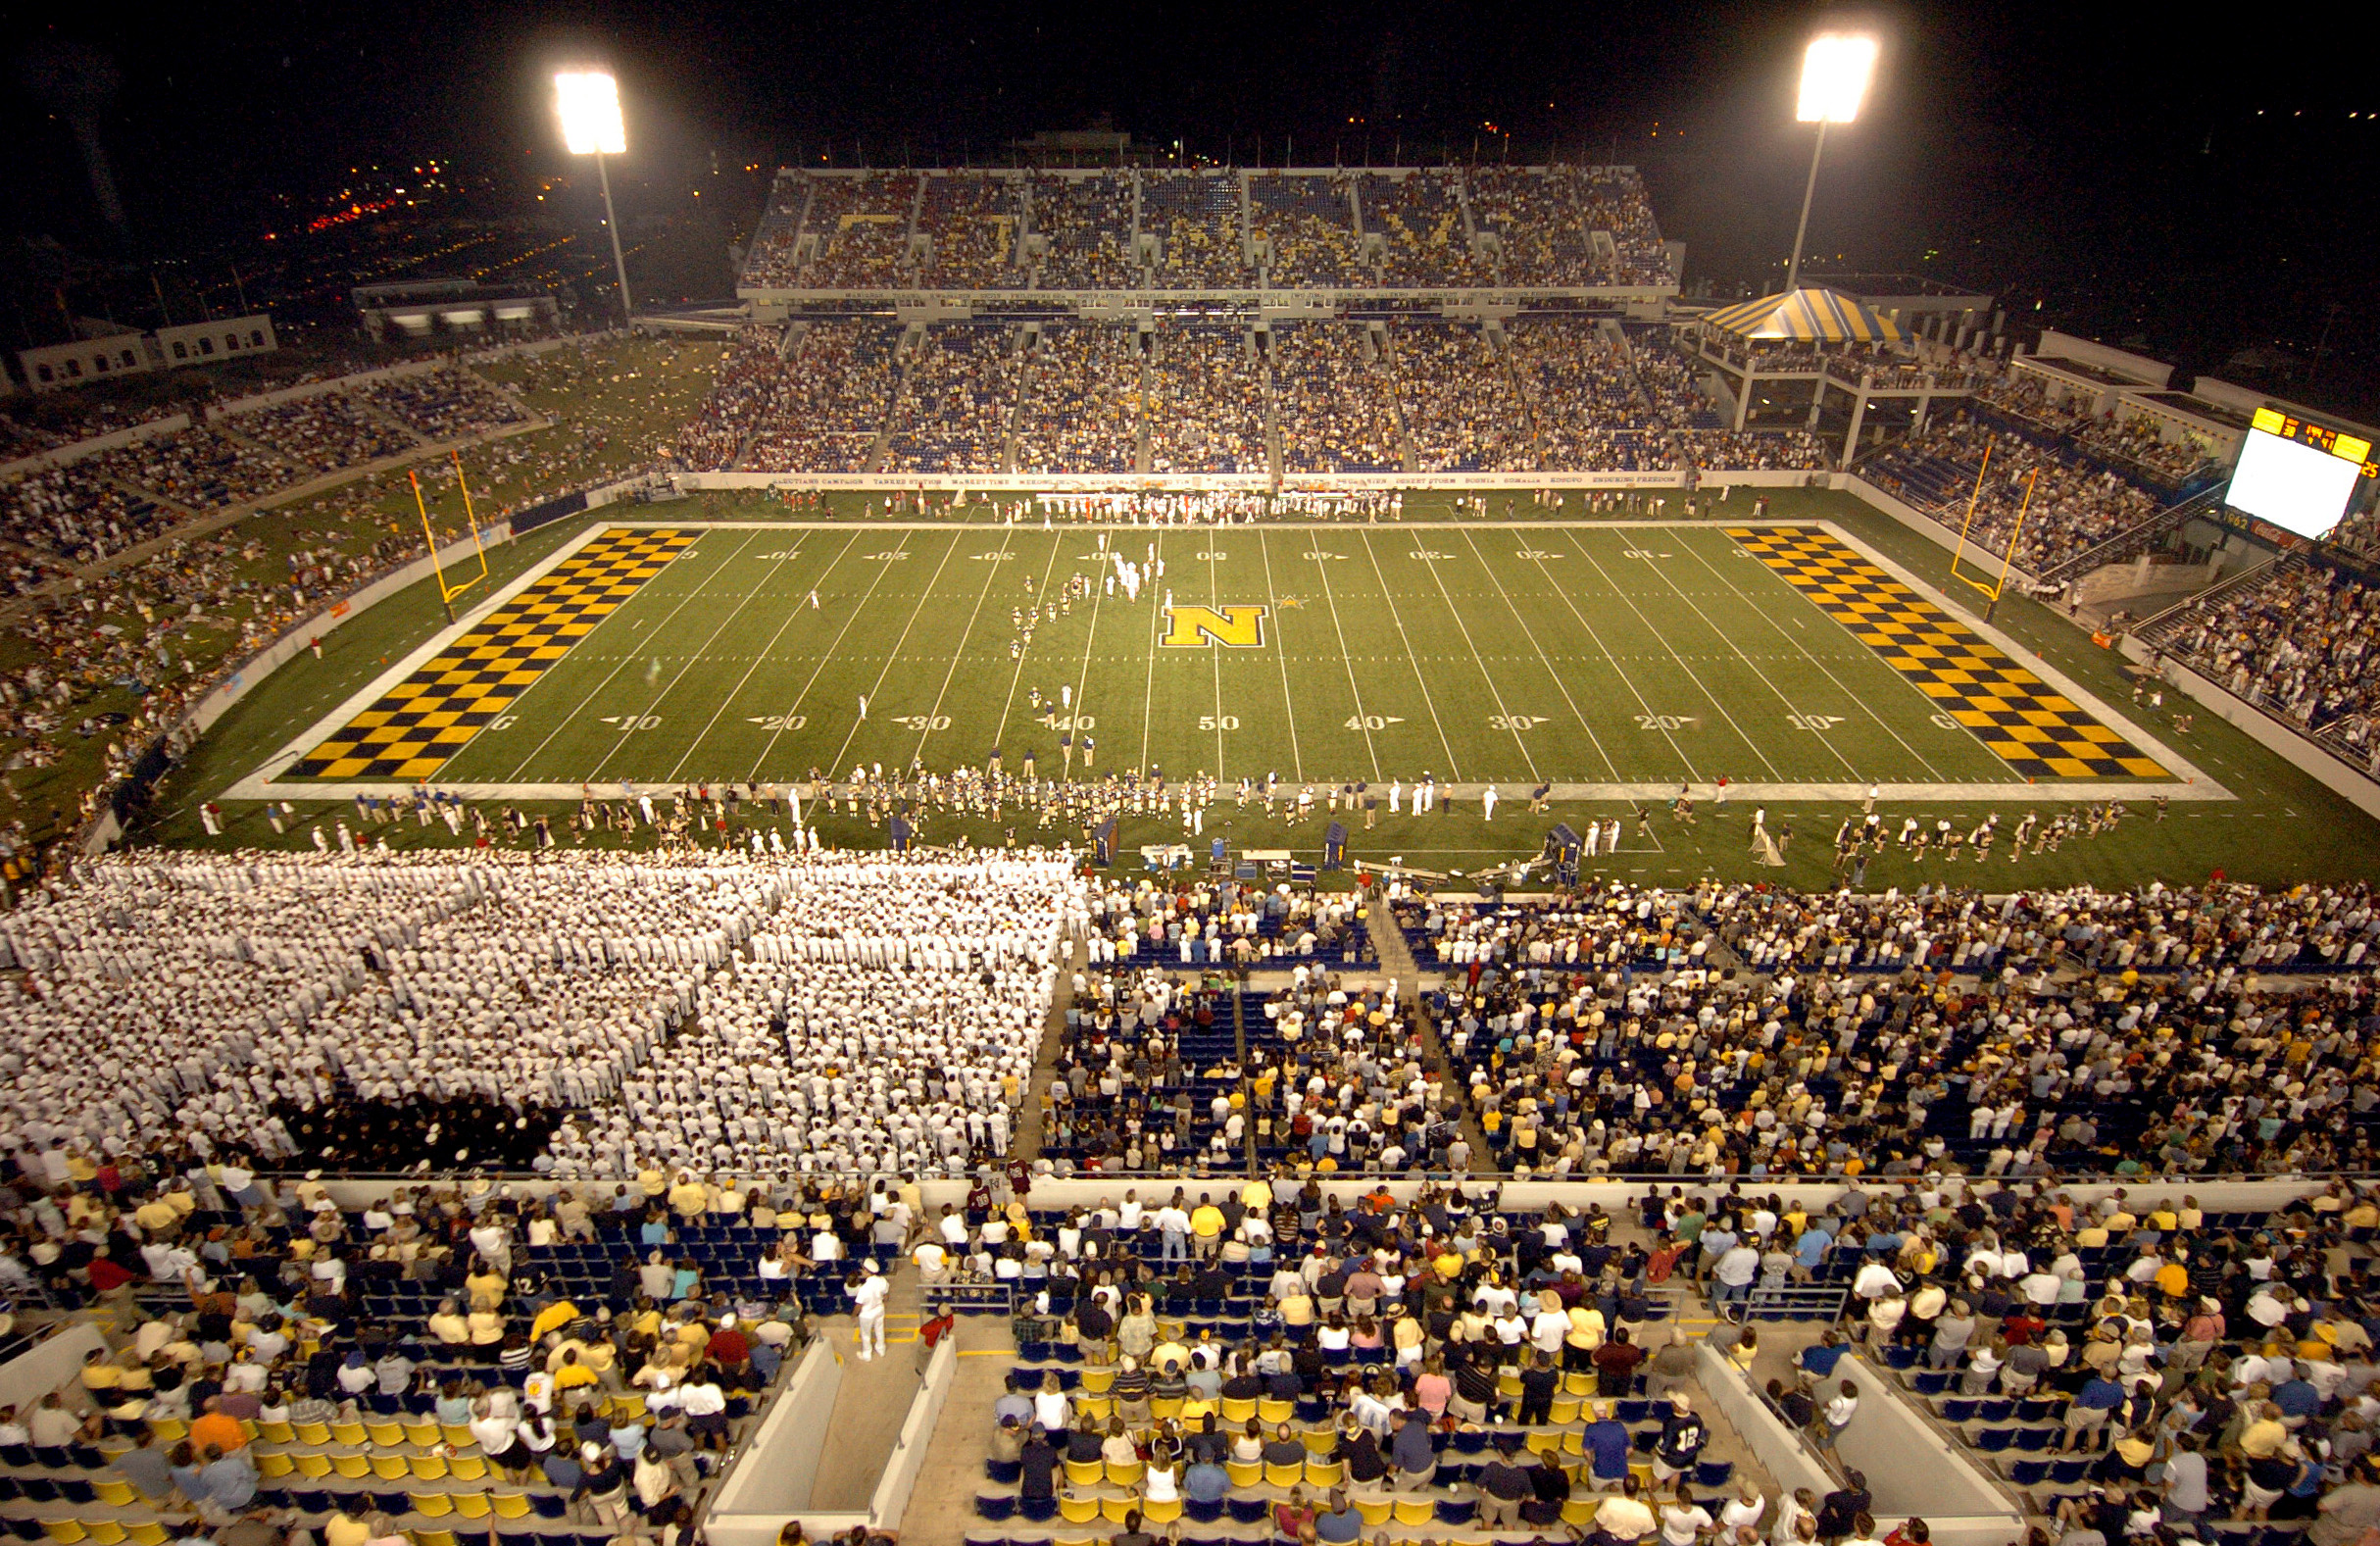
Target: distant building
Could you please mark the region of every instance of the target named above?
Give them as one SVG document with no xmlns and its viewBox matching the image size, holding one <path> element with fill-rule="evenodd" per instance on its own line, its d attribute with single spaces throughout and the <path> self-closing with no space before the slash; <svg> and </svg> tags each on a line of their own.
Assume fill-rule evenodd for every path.
<svg viewBox="0 0 2380 1546">
<path fill-rule="evenodd" d="M 375 340 L 438 335 L 481 336 L 549 330 L 559 323 L 559 307 L 553 295 L 537 286 L 522 284 L 485 284 L 467 278 L 435 278 L 358 286 L 350 293 L 365 331 Z"/>
</svg>

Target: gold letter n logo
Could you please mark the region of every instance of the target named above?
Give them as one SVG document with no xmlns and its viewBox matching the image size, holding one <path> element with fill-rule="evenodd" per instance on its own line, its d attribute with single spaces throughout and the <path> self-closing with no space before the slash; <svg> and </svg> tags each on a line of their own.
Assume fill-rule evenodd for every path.
<svg viewBox="0 0 2380 1546">
<path fill-rule="evenodd" d="M 1264 643 L 1264 623 L 1267 610 L 1264 605 L 1230 605 L 1219 608 L 1188 605 L 1166 607 L 1167 627 L 1160 642 L 1166 647 L 1205 648 L 1214 643 L 1232 648 L 1261 648 Z"/>
</svg>

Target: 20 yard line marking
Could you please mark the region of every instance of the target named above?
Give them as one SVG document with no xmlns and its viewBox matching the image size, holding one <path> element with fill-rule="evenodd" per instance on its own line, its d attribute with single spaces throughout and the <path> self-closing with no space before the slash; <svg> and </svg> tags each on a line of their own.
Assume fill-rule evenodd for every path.
<svg viewBox="0 0 2380 1546">
<path fill-rule="evenodd" d="M 879 695 L 884 679 L 914 627 L 915 623 L 931 597 L 940 576 L 955 552 L 964 528 L 956 528 L 942 558 L 920 593 L 901 632 L 870 685 L 868 695 L 871 699 Z M 856 714 L 849 730 L 826 767 L 830 774 L 840 766 L 863 722 Z"/>
<path fill-rule="evenodd" d="M 801 614 L 802 606 L 798 603 L 788 609 L 785 618 L 763 650 L 754 656 L 751 664 L 730 691 L 724 696 L 709 721 L 669 774 L 667 782 L 676 783 L 686 764 L 709 736 L 728 708 L 736 702 L 763 662 L 775 659 L 775 644 Z M 814 590 L 827 579 L 856 542 L 860 533 L 856 530 L 846 538 L 844 545 L 814 579 L 810 588 Z"/>
<path fill-rule="evenodd" d="M 1268 602 L 1274 628 L 1275 653 L 1283 686 L 1285 717 L 1292 744 L 1293 770 L 1301 784 L 1305 780 L 1296 725 L 1296 716 L 1287 668 L 1286 643 L 1278 596 L 1273 584 L 1268 545 L 1260 527 L 1260 551 L 1263 559 Z M 1327 567 L 1320 560 L 1317 567 Z"/>
<path fill-rule="evenodd" d="M 1364 543 L 1379 583 L 1381 594 L 1405 647 L 1406 660 L 1414 672 L 1416 679 L 1449 762 L 1450 781 L 1461 781 L 1460 767 L 1442 722 L 1436 712 L 1433 698 L 1403 623 L 1401 614 L 1388 587 L 1372 540 L 1366 534 Z"/>
<path fill-rule="evenodd" d="M 506 783 L 522 782 L 521 774 L 564 729 L 575 723 L 581 712 L 611 685 L 631 661 L 640 657 L 636 652 L 621 655 L 619 663 L 564 716 L 559 719 L 543 739 L 529 751 L 502 781 Z M 686 606 L 695 600 L 700 592 L 701 580 L 697 581 L 661 621 L 661 631 Z M 757 529 L 746 533 L 743 543 L 720 564 L 720 568 L 733 561 L 762 533 Z M 604 624 L 618 620 L 625 609 L 624 605 L 610 614 L 581 642 L 591 641 Z M 589 528 L 591 538 L 597 528 Z"/>
<path fill-rule="evenodd" d="M 1148 651 L 1147 671 L 1144 688 L 1144 721 L 1138 767 L 1144 770 L 1148 767 L 1150 737 L 1152 728 L 1154 670 L 1158 649 L 1156 629 L 1144 629 Z M 1153 606 L 1158 604 L 1156 588 L 1163 578 L 1156 572 L 1156 564 L 1151 562 L 1149 579 Z M 1163 534 L 1150 543 L 1149 551 L 1153 559 L 1162 559 Z"/>
<path fill-rule="evenodd" d="M 834 637 L 820 654 L 801 689 L 785 707 L 784 714 L 789 719 L 793 717 L 827 665 L 840 658 L 840 644 L 851 626 L 864 614 L 881 582 L 894 569 L 894 564 L 887 562 L 876 565 L 877 572 L 866 591 L 837 629 Z M 781 727 L 770 734 L 744 781 L 752 783 L 785 730 Z"/>
<path fill-rule="evenodd" d="M 1589 639 L 1613 668 L 1613 674 L 1626 684 L 1647 718 L 1658 727 L 1661 722 L 1627 671 L 1619 666 L 1619 660 L 1603 641 L 1600 633 L 1580 611 L 1567 592 L 1545 566 L 1544 559 L 1533 560 L 1553 592 L 1569 611 Z M 1689 779 L 1695 774 L 1693 761 L 1671 731 L 1662 728 L 1661 732 L 1669 743 Z"/>
<path fill-rule="evenodd" d="M 994 579 L 1003 572 L 1003 565 L 1015 532 L 1014 526 L 1003 526 L 999 552 L 1004 559 L 986 563 L 986 579 L 957 646 L 953 651 L 943 680 L 926 718 L 926 726 L 921 733 L 913 760 L 920 760 L 959 662 L 963 657 Z M 1042 603 L 1037 595 L 1035 602 L 1037 607 Z"/>
<path fill-rule="evenodd" d="M 1476 560 L 1488 574 L 1497 591 L 1548 672 L 1558 690 L 1580 723 L 1596 752 L 1605 762 L 1612 781 L 1620 781 L 1616 766 L 1597 735 L 1593 727 L 1568 691 L 1562 675 L 1537 640 L 1524 616 L 1514 603 L 1479 548 L 1472 532 L 1466 530 L 1463 533 Z"/>
</svg>

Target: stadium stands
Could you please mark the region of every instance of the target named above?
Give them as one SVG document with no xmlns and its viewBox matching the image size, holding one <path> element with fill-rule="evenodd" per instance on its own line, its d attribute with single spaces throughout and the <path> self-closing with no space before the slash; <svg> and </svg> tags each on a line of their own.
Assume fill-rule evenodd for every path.
<svg viewBox="0 0 2380 1546">
<path fill-rule="evenodd" d="M 1872 481 L 1954 530 L 1964 529 L 1966 540 L 1981 552 L 2005 558 L 2014 538 L 2016 565 L 2032 574 L 2107 541 L 2155 517 L 2162 503 L 2156 494 L 2054 443 L 2048 444 L 1969 414 L 1956 412 L 1863 459 L 1859 470 Z"/>
<path fill-rule="evenodd" d="M 1091 473 L 1131 471 L 1136 459 L 1143 365 L 1137 334 L 1129 329 L 1075 323 L 1045 324 L 1028 361 L 1024 401 L 1020 410 L 1016 466 L 1023 472 Z"/>
<path fill-rule="evenodd" d="M 816 288 L 874 289 L 893 285 L 909 267 L 906 238 L 920 184 L 919 174 L 882 172 L 849 175 L 815 176 L 803 228 L 818 237 L 818 257 L 799 277 L 801 284 Z"/>
<path fill-rule="evenodd" d="M 1147 412 L 1150 469 L 1162 473 L 1201 472 L 1233 473 L 1265 471 L 1270 463 L 1265 430 L 1264 384 L 1248 335 L 1238 328 L 1165 327 L 1152 335 Z"/>
<path fill-rule="evenodd" d="M 1394 376 L 1386 360 L 1367 358 L 1368 340 L 1354 324 L 1289 324 L 1271 327 L 1270 376 L 1280 431 L 1283 474 L 1329 472 L 1374 473 L 1400 471 L 1405 467 L 1402 430 L 1397 415 Z"/>
<path fill-rule="evenodd" d="M 1183 289 L 1227 288 L 1250 284 L 1255 276 L 1247 265 L 1241 225 L 1241 201 L 1238 177 L 1226 174 L 1189 171 L 1140 175 L 1140 229 L 1158 236 L 1162 255 L 1151 270 L 1151 281 L 1161 288 Z"/>
<path fill-rule="evenodd" d="M 809 471 L 836 473 L 868 470 L 893 401 L 899 368 L 895 352 L 902 330 L 900 324 L 873 320 L 839 320 L 811 324 L 801 330 L 776 371 L 770 392 L 750 411 L 751 427 L 737 467 L 762 472 Z M 740 348 L 766 347 L 749 341 Z"/>
<path fill-rule="evenodd" d="M 1355 180 L 1365 234 L 1383 239 L 1378 271 L 1379 283 L 1391 286 L 1478 285 L 1489 279 L 1488 269 L 1475 258 L 1468 240 L 1458 175 L 1451 171 L 1417 170 L 1395 175 L 1367 171 Z"/>
<path fill-rule="evenodd" d="M 1248 177 L 1253 223 L 1252 237 L 1268 244 L 1265 278 L 1275 288 L 1343 287 L 1361 281 L 1350 193 L 1352 179 L 1342 175 L 1257 173 Z"/>
<path fill-rule="evenodd" d="M 1117 289 L 1138 282 L 1141 269 L 1132 252 L 1134 194 L 1130 181 L 1107 175 L 1068 175 L 1035 173 L 1028 179 L 1032 231 L 1047 241 L 1047 249 L 1035 268 L 1037 285 L 1047 289 Z"/>
<path fill-rule="evenodd" d="M 945 473 L 1005 471 L 1008 441 L 1016 407 L 1020 373 L 1019 340 L 1010 328 L 997 325 L 948 325 L 929 328 L 912 359 L 892 410 L 888 470 Z"/>
<path fill-rule="evenodd" d="M 1650 423 L 1646 398 L 1625 341 L 1605 334 L 1593 324 L 1581 319 L 1522 318 L 1508 325 L 1512 364 L 1536 433 L 1542 465 L 1556 471 L 1617 470 L 1661 471 L 1678 465 L 1675 444 L 1666 427 Z"/>
<path fill-rule="evenodd" d="M 1403 421 L 1416 458 L 1416 470 L 1423 473 L 1518 471 L 1538 465 L 1526 410 L 1494 341 L 1483 334 L 1459 325 L 1399 324 L 1390 333 Z"/>
<path fill-rule="evenodd" d="M 2294 554 L 2237 583 L 2221 585 L 2157 620 L 2142 636 L 2239 697 L 2309 733 L 2348 725 L 2364 728 L 2364 738 L 2350 745 L 2369 744 L 2368 723 L 2380 705 L 2372 665 L 2380 656 L 2380 607 L 2374 606 L 2372 581 L 2343 566 Z"/>
<path fill-rule="evenodd" d="M 1002 288 L 1016 284 L 1021 252 L 1017 182 L 977 173 L 934 173 L 927 175 L 917 228 L 932 241 L 931 265 L 919 273 L 920 283 L 970 288 Z"/>
</svg>

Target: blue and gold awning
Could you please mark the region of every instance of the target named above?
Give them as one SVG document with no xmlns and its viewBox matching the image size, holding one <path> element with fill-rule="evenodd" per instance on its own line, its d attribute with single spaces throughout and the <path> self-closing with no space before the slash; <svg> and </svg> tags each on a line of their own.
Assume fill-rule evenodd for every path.
<svg viewBox="0 0 2380 1546">
<path fill-rule="evenodd" d="M 1705 324 L 1748 340 L 1788 340 L 1804 342 L 1877 342 L 1902 340 L 1904 334 L 1895 323 L 1848 296 L 1830 289 L 1807 287 L 1724 307 L 1704 316 Z"/>
</svg>

